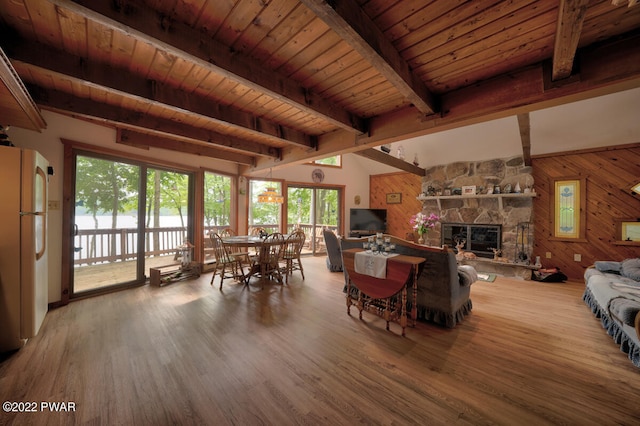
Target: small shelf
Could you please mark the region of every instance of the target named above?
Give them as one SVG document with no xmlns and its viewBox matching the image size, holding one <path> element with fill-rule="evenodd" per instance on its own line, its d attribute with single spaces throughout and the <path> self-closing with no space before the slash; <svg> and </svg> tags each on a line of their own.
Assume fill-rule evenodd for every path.
<svg viewBox="0 0 640 426">
<path fill-rule="evenodd" d="M 640 241 L 615 241 L 614 240 L 613 245 L 624 246 L 640 246 Z"/>
<path fill-rule="evenodd" d="M 418 195 L 416 198 L 421 201 L 426 201 L 433 200 L 437 201 L 439 211 L 442 210 L 441 204 L 441 200 L 468 199 L 488 198 L 497 199 L 499 204 L 499 209 L 502 210 L 503 208 L 503 198 L 535 198 L 538 194 L 534 192 L 530 192 L 528 193 L 516 193 L 494 194 L 459 195 L 433 196 Z"/>
</svg>

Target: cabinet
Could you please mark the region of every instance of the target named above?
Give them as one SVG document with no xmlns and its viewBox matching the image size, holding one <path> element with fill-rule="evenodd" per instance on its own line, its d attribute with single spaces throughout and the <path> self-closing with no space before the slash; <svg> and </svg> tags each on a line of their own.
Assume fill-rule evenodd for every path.
<svg viewBox="0 0 640 426">
<path fill-rule="evenodd" d="M 528 193 L 516 193 L 494 194 L 459 195 L 431 196 L 420 195 L 415 198 L 421 201 L 428 201 L 433 200 L 437 201 L 438 209 L 442 210 L 441 200 L 445 200 L 476 199 L 480 198 L 489 199 L 497 199 L 499 206 L 499 210 L 503 210 L 503 199 L 520 198 L 534 198 L 538 195 L 534 192 Z"/>
</svg>

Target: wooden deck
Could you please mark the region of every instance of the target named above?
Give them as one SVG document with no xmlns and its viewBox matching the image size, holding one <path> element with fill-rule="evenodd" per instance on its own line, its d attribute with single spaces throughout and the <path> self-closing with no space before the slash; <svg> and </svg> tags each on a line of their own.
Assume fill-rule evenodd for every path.
<svg viewBox="0 0 640 426">
<path fill-rule="evenodd" d="M 133 280 L 135 277 L 136 262 L 133 260 L 101 264 L 78 266 L 74 268 L 74 292 L 79 293 L 119 284 Z M 150 276 L 149 268 L 171 265 L 175 265 L 176 271 L 180 266 L 180 261 L 174 260 L 174 255 L 167 255 L 163 256 L 158 256 L 145 259 L 145 274 L 147 278 Z M 209 258 L 205 260 L 204 271 L 212 269 L 213 258 Z M 308 256 L 311 252 L 308 250 L 303 250 L 302 254 Z"/>
<path fill-rule="evenodd" d="M 134 237 L 137 230 L 132 228 L 117 229 L 80 230 L 78 245 L 85 248 L 76 253 L 74 272 L 74 293 L 80 293 L 102 288 L 135 281 L 136 273 L 136 265 L 134 247 Z M 146 252 L 151 255 L 145 259 L 145 276 L 150 277 L 150 268 L 175 264 L 177 270 L 180 262 L 174 259 L 175 248 L 181 241 L 178 237 L 184 233 L 183 228 L 163 228 L 159 229 L 149 229 L 145 232 L 150 234 L 159 233 L 160 249 L 155 252 Z M 310 238 L 311 228 L 308 224 L 303 227 L 308 236 L 301 255 L 314 255 L 312 239 L 315 245 L 315 255 L 321 255 L 327 252 L 321 230 L 324 225 L 317 226 L 314 237 Z M 118 237 L 117 239 L 119 250 L 117 255 L 108 255 L 114 235 Z M 205 271 L 206 265 L 215 262 L 212 254 L 205 246 L 204 253 Z M 90 256 L 87 247 L 94 246 L 95 252 Z M 216 229 L 209 227 L 208 232 Z M 267 230 L 272 231 L 272 227 Z"/>
<path fill-rule="evenodd" d="M 129 260 L 110 263 L 76 266 L 74 269 L 74 292 L 78 293 L 131 281 L 135 279 L 136 271 L 136 260 Z M 180 265 L 180 261 L 174 260 L 174 255 L 166 255 L 147 258 L 145 260 L 145 276 L 150 277 L 149 269 L 155 267 L 170 265 L 175 264 L 177 270 Z"/>
</svg>

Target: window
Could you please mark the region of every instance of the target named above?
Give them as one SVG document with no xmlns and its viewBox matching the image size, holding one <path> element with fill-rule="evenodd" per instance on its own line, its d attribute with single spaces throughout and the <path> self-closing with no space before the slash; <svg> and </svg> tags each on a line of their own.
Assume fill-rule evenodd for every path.
<svg viewBox="0 0 640 426">
<path fill-rule="evenodd" d="M 203 223 L 203 233 L 204 263 L 213 263 L 215 259 L 212 246 L 211 233 L 217 233 L 226 228 L 233 228 L 232 221 L 232 181 L 231 177 L 211 172 L 204 172 Z"/>
<path fill-rule="evenodd" d="M 212 231 L 216 232 L 227 227 L 231 226 L 231 177 L 209 172 L 204 172 L 204 210 L 203 215 L 205 232 Z"/>
<path fill-rule="evenodd" d="M 624 241 L 640 241 L 640 222 L 630 221 L 623 221 L 621 224 L 622 235 L 621 238 Z"/>
<path fill-rule="evenodd" d="M 629 245 L 636 246 L 640 245 L 640 220 L 632 219 L 624 219 L 620 220 L 616 220 L 616 240 L 614 244 L 619 245 Z"/>
<path fill-rule="evenodd" d="M 251 179 L 249 182 L 249 200 L 248 223 L 249 227 L 259 227 L 263 228 L 269 233 L 280 232 L 281 228 L 281 222 L 282 204 L 276 202 L 272 203 L 258 202 L 258 196 L 269 189 L 271 189 L 279 195 L 282 195 L 282 189 L 283 185 L 280 181 L 266 180 L 257 180 Z"/>
<path fill-rule="evenodd" d="M 334 156 L 321 159 L 310 161 L 309 164 L 318 165 L 341 167 L 341 155 L 338 155 Z"/>
<path fill-rule="evenodd" d="M 572 240 L 584 238 L 585 220 L 584 204 L 585 196 L 585 183 L 583 178 L 556 180 L 554 184 L 554 216 L 553 237 L 560 239 L 567 239 Z"/>
</svg>

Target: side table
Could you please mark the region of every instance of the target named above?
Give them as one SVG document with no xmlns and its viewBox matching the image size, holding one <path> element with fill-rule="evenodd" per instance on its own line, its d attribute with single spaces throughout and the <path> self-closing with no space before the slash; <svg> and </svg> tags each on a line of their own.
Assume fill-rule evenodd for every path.
<svg viewBox="0 0 640 426">
<path fill-rule="evenodd" d="M 348 316 L 352 305 L 356 305 L 359 311 L 359 318 L 362 319 L 362 310 L 384 317 L 386 324 L 386 329 L 389 330 L 389 321 L 398 321 L 402 329 L 402 336 L 405 336 L 405 329 L 407 325 L 407 284 L 412 285 L 412 306 L 411 313 L 412 325 L 415 326 L 417 315 L 417 284 L 418 266 L 426 260 L 424 258 L 404 255 L 399 255 L 387 258 L 386 278 L 378 278 L 364 274 L 356 273 L 355 268 L 355 254 L 364 250 L 355 248 L 342 251 L 343 265 L 348 274 L 346 303 Z M 351 295 L 352 284 L 358 291 L 357 301 L 353 299 Z"/>
</svg>

